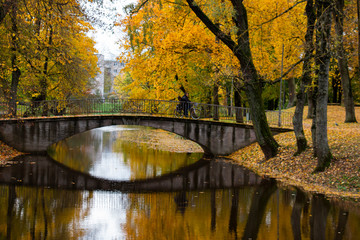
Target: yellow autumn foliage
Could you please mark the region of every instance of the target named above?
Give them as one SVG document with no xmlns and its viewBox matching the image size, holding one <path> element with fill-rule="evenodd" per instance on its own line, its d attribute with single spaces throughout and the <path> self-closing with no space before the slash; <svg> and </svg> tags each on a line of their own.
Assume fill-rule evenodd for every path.
<svg viewBox="0 0 360 240">
<path fill-rule="evenodd" d="M 5 37 L 0 40 L 0 88 L 5 99 L 9 97 L 11 79 L 11 72 L 14 71 L 11 61 L 12 57 L 16 55 L 16 60 L 15 65 L 21 72 L 18 89 L 18 97 L 22 102 L 33 98 L 33 96 L 41 96 L 45 93 L 46 99 L 63 99 L 72 96 L 82 96 L 89 92 L 90 87 L 89 83 L 89 79 L 95 76 L 98 70 L 97 65 L 97 58 L 95 55 L 94 41 L 85 34 L 92 28 L 90 24 L 86 22 L 78 1 L 74 0 L 60 0 L 54 1 L 36 0 L 27 0 L 23 1 L 17 1 L 17 7 L 16 12 L 8 14 L 4 20 L 0 25 L 0 33 Z M 10 18 L 14 15 L 13 20 Z"/>
<path fill-rule="evenodd" d="M 181 93 L 178 88 L 182 85 L 199 99 L 207 95 L 212 86 L 217 85 L 224 88 L 225 84 L 231 82 L 235 77 L 239 77 L 239 64 L 230 50 L 223 44 L 206 28 L 189 8 L 185 0 L 173 0 L 168 2 L 158 1 L 148 2 L 132 14 L 126 17 L 119 25 L 124 26 L 127 34 L 124 45 L 126 52 L 120 56 L 120 60 L 125 62 L 126 66 L 123 72 L 128 72 L 116 80 L 117 90 L 123 94 L 127 94 L 131 97 L 141 98 L 171 99 Z M 283 44 L 285 57 L 284 68 L 288 68 L 299 60 L 303 51 L 303 38 L 306 26 L 306 19 L 303 13 L 304 11 L 305 3 L 298 4 L 294 1 L 275 1 L 263 0 L 254 2 L 245 2 L 248 10 L 249 28 L 253 58 L 260 74 L 267 80 L 273 80 L 279 77 Z M 224 32 L 231 35 L 236 42 L 232 18 L 233 11 L 230 1 L 211 1 L 196 1 L 214 22 L 218 24 Z M 300 75 L 301 68 L 297 67 L 291 73 L 292 78 Z M 291 11 L 286 12 L 290 7 Z"/>
</svg>

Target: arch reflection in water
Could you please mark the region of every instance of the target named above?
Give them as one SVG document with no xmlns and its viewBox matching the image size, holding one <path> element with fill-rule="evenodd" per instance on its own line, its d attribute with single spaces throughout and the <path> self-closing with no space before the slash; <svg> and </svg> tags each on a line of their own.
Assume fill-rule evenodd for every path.
<svg viewBox="0 0 360 240">
<path fill-rule="evenodd" d="M 277 183 L 270 179 L 263 179 L 241 167 L 220 159 L 195 161 L 188 165 L 178 165 L 168 172 L 161 170 L 163 174 L 147 175 L 149 179 L 143 180 L 144 172 L 137 180 L 131 178 L 126 180 L 97 177 L 84 170 L 89 168 L 80 164 L 79 168 L 63 165 L 45 156 L 28 155 L 17 158 L 18 164 L 0 168 L 0 238 L 15 239 L 166 239 L 249 239 L 356 239 L 360 234 L 360 208 L 344 202 L 331 202 L 320 195 L 311 196 L 293 188 L 279 189 Z M 149 169 L 144 167 L 134 167 L 130 170 Z M 90 144 L 96 143 L 89 139 Z M 166 161 L 171 162 L 169 157 Z M 88 150 L 91 153 L 97 152 Z"/>
<path fill-rule="evenodd" d="M 84 133 L 79 134 L 59 142 L 50 147 L 49 152 L 50 156 L 59 162 L 73 169 L 90 175 L 96 177 L 112 180 L 129 180 L 144 179 L 162 175 L 191 164 L 200 159 L 203 154 L 201 148 L 194 143 L 190 146 L 189 141 L 184 141 L 178 136 L 174 134 L 153 128 L 140 126 L 110 126 L 92 130 Z M 182 144 L 186 144 L 187 148 L 192 151 L 197 151 L 192 153 L 183 152 L 183 148 Z M 171 151 L 162 150 L 163 145 L 166 145 Z"/>
<path fill-rule="evenodd" d="M 88 174 L 73 170 L 65 166 L 60 164 L 47 156 L 24 155 L 13 159 L 19 163 L 6 167 L 0 168 L 0 183 L 16 185 L 23 185 L 52 188 L 82 190 L 117 190 L 131 192 L 158 192 L 181 191 L 215 189 L 221 189 L 237 187 L 243 187 L 259 185 L 262 179 L 255 174 L 238 165 L 231 164 L 230 162 L 219 159 L 216 161 L 202 159 L 190 165 L 173 172 L 157 177 L 145 179 L 125 181 L 110 180 L 101 178 L 96 178 Z"/>
</svg>

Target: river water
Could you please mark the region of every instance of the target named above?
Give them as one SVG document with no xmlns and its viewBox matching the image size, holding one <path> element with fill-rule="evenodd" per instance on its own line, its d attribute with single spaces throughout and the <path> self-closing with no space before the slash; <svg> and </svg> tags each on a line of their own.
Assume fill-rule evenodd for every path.
<svg viewBox="0 0 360 240">
<path fill-rule="evenodd" d="M 0 239 L 360 239 L 360 208 L 348 201 L 330 200 L 321 195 L 310 195 L 290 186 L 283 186 L 271 179 L 264 179 L 249 171 L 224 159 L 207 159 L 193 147 L 196 152 L 181 151 L 185 143 L 180 137 L 149 128 L 129 126 L 113 126 L 93 130 L 69 138 L 52 146 L 47 156 L 29 155 L 14 158 L 13 163 L 0 168 Z M 162 149 L 165 141 L 168 146 L 167 150 Z M 189 144 L 186 149 L 192 149 Z"/>
</svg>

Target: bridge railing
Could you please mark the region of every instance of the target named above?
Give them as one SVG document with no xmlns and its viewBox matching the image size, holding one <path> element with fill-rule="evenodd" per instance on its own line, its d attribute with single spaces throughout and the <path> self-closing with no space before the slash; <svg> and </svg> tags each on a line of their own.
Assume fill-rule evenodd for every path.
<svg viewBox="0 0 360 240">
<path fill-rule="evenodd" d="M 26 103 L 17 103 L 15 116 L 11 116 L 9 109 L 8 103 L 0 102 L 0 117 L 6 118 L 9 117 L 28 117 L 51 116 L 84 115 L 109 114 L 113 115 L 122 114 L 151 115 L 171 117 L 185 117 L 181 114 L 175 113 L 176 109 L 180 102 L 176 101 L 137 99 L 129 99 L 123 98 L 117 99 L 91 99 L 69 100 L 37 101 Z M 252 124 L 252 120 L 250 114 L 250 109 L 230 106 L 196 103 L 190 104 L 195 110 L 196 118 L 202 119 L 243 123 L 248 124 Z M 266 114 L 268 121 L 271 126 L 279 126 L 279 111 L 267 111 Z M 281 114 L 281 126 L 292 126 L 292 113 L 283 111 Z"/>
</svg>

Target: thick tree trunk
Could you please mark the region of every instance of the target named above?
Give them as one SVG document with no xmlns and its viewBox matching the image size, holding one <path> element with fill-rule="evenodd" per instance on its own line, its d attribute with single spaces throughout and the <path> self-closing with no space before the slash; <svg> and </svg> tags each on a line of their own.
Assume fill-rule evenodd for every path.
<svg viewBox="0 0 360 240">
<path fill-rule="evenodd" d="M 255 132 L 257 139 L 257 141 L 261 148 L 264 154 L 266 159 L 273 157 L 277 154 L 277 150 L 279 146 L 277 142 L 275 141 L 271 132 L 267 121 L 261 96 L 260 86 L 253 83 L 245 83 L 245 89 L 248 101 L 249 101 L 251 118 L 253 122 Z"/>
<path fill-rule="evenodd" d="M 357 122 L 356 120 L 354 102 L 352 93 L 351 80 L 349 74 L 347 57 L 346 56 L 343 44 L 343 30 L 344 8 L 344 0 L 336 0 L 336 5 L 334 10 L 335 24 L 335 29 L 337 37 L 337 41 L 335 41 L 336 45 L 338 65 L 340 72 L 342 81 L 342 85 L 344 98 L 344 102 L 346 113 L 345 122 Z"/>
<path fill-rule="evenodd" d="M 262 90 L 262 85 L 253 62 L 250 48 L 248 26 L 247 13 L 242 1 L 232 0 L 235 11 L 235 15 L 233 18 L 238 30 L 237 34 L 238 38 L 237 48 L 233 50 L 235 55 L 238 58 L 241 66 L 242 75 L 244 79 L 245 91 L 249 104 L 253 123 L 257 140 L 264 154 L 266 159 L 274 157 L 277 153 L 279 145 L 274 139 L 269 127 L 265 113 L 265 110 L 261 94 Z"/>
<path fill-rule="evenodd" d="M 303 65 L 303 71 L 301 79 L 299 91 L 297 95 L 297 99 L 295 111 L 293 119 L 294 130 L 296 138 L 297 144 L 297 150 L 296 154 L 299 154 L 304 151 L 307 147 L 307 141 L 304 133 L 303 126 L 303 116 L 304 108 L 306 100 L 306 88 L 311 82 L 311 57 L 314 47 L 313 41 L 314 29 L 316 18 L 313 4 L 313 0 L 308 0 L 306 5 L 307 25 L 307 29 L 305 37 L 305 57 Z"/>
<path fill-rule="evenodd" d="M 316 112 L 315 116 L 316 122 L 316 127 L 315 154 L 317 158 L 317 166 L 315 171 L 322 171 L 329 165 L 332 158 L 328 143 L 327 130 L 327 113 L 328 91 L 329 70 L 330 58 L 329 43 L 330 45 L 331 16 L 331 0 L 318 2 L 317 10 L 318 22 L 317 20 L 316 43 L 316 60 L 318 85 L 318 89 L 316 99 Z"/>
<path fill-rule="evenodd" d="M 273 157 L 277 154 L 279 145 L 274 139 L 267 121 L 261 94 L 262 89 L 262 85 L 253 62 L 251 54 L 249 39 L 248 23 L 246 10 L 242 0 L 230 0 L 234 8 L 234 13 L 233 20 L 236 26 L 237 43 L 232 40 L 230 35 L 220 30 L 218 26 L 212 22 L 209 18 L 200 8 L 198 4 L 196 4 L 194 0 L 186 0 L 189 6 L 201 21 L 206 25 L 208 29 L 216 35 L 222 42 L 228 46 L 240 62 L 241 69 L 245 87 L 245 91 L 249 102 L 251 114 L 256 135 L 257 140 L 264 154 L 266 159 Z"/>
</svg>

